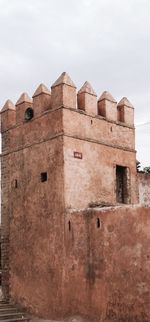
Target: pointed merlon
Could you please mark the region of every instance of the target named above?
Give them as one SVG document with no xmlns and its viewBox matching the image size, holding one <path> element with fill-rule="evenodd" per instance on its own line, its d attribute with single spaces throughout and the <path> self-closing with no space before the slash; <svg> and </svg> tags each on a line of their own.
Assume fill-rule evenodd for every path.
<svg viewBox="0 0 150 322">
<path fill-rule="evenodd" d="M 126 97 L 124 97 L 119 101 L 118 106 L 123 106 L 124 105 L 128 107 L 134 108 L 132 104 L 130 102 Z"/>
<path fill-rule="evenodd" d="M 33 96 L 32 95 L 33 98 L 42 94 L 45 94 L 50 95 L 51 94 L 47 87 L 43 84 L 40 84 L 36 90 Z"/>
<path fill-rule="evenodd" d="M 7 110 L 15 110 L 15 107 L 11 100 L 8 99 L 5 103 L 2 109 L 1 108 L 1 112 L 3 112 Z"/>
<path fill-rule="evenodd" d="M 97 96 L 94 90 L 91 85 L 87 80 L 78 92 L 78 94 L 82 93 L 86 93 L 90 94 L 94 96 Z"/>
<path fill-rule="evenodd" d="M 23 93 L 20 97 L 16 103 L 16 106 L 21 104 L 25 102 L 30 103 L 32 103 L 32 99 L 29 97 L 27 93 Z"/>
<path fill-rule="evenodd" d="M 76 88 L 75 84 L 74 84 L 69 75 L 65 72 L 63 72 L 53 85 L 50 87 L 52 88 L 62 84 L 65 84 L 72 87 Z"/>
<path fill-rule="evenodd" d="M 107 91 L 104 91 L 100 97 L 98 101 L 100 101 L 104 100 L 104 99 L 112 102 L 117 103 L 113 96 Z"/>
</svg>

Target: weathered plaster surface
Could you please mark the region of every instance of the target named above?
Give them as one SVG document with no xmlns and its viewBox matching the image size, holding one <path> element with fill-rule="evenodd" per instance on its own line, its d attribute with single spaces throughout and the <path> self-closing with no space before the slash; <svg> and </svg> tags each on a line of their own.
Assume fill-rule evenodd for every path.
<svg viewBox="0 0 150 322">
<path fill-rule="evenodd" d="M 150 234 L 150 207 L 127 207 L 114 207 L 103 209 L 89 209 L 82 211 L 68 211 L 65 216 L 65 231 L 59 213 L 52 214 L 46 217 L 42 215 L 36 217 L 34 213 L 29 215 L 12 219 L 11 224 L 11 250 L 10 254 L 11 268 L 10 280 L 11 288 L 11 296 L 13 300 L 23 305 L 39 316 L 56 319 L 69 316 L 80 315 L 92 320 L 107 322 L 114 321 L 148 322 L 150 318 Z M 100 227 L 96 226 L 99 218 Z M 25 225 L 22 226 L 22 219 Z"/>
<path fill-rule="evenodd" d="M 65 307 L 68 313 L 79 312 L 94 317 L 99 321 L 121 321 L 142 322 L 150 320 L 150 207 L 119 207 L 100 210 L 99 209 L 80 211 L 74 211 L 67 214 L 66 219 L 66 245 L 65 287 L 64 291 L 65 297 Z M 97 227 L 97 220 L 100 219 L 100 228 Z M 68 221 L 70 221 L 71 229 L 68 229 Z"/>
<path fill-rule="evenodd" d="M 96 96 L 90 86 L 82 88 L 82 99 L 79 106 L 77 102 L 76 87 L 67 74 L 63 73 L 53 85 L 51 92 L 41 85 L 33 96 L 33 102 L 25 92 L 17 102 L 16 107 L 10 102 L 6 103 L 1 113 L 2 133 L 2 226 L 3 248 L 3 286 L 11 301 L 23 306 L 29 311 L 42 317 L 54 319 L 73 316 L 82 316 L 90 320 L 94 318 L 98 321 L 105 322 L 115 321 L 148 322 L 149 316 L 149 246 L 149 208 L 119 207 L 102 210 L 86 209 L 91 204 L 117 204 L 116 191 L 116 165 L 128 168 L 130 203 L 137 203 L 136 159 L 133 117 L 134 111 L 127 99 L 123 99 L 121 107 L 123 115 L 121 123 L 117 115 L 117 102 L 112 101 L 111 96 L 103 98 L 105 117 L 99 115 Z M 29 107 L 33 109 L 33 118 L 27 121 L 24 114 Z M 41 173 L 47 173 L 47 181 L 41 183 Z M 85 207 L 85 211 L 78 210 Z M 77 159 L 75 155 L 82 156 Z"/>
<path fill-rule="evenodd" d="M 150 204 L 150 173 L 138 173 L 138 178 L 139 194 L 139 200 L 140 204 Z"/>
</svg>

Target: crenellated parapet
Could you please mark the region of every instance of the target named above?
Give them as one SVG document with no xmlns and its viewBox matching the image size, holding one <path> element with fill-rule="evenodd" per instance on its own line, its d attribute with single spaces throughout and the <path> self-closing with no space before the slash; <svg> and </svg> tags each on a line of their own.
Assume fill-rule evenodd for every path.
<svg viewBox="0 0 150 322">
<path fill-rule="evenodd" d="M 1 131 L 3 132 L 16 125 L 16 126 L 21 124 L 32 119 L 34 119 L 49 110 L 55 110 L 61 108 L 66 108 L 75 110 L 80 112 L 82 111 L 86 114 L 93 117 L 97 117 L 119 124 L 125 125 L 129 127 L 133 127 L 134 123 L 134 109 L 132 105 L 126 97 L 122 98 L 118 104 L 114 98 L 108 91 L 104 91 L 97 101 L 97 95 L 92 87 L 89 82 L 86 81 L 78 92 L 76 92 L 76 86 L 67 73 L 63 72 L 60 76 L 54 83 L 51 87 L 51 90 L 44 85 L 45 84 L 40 84 L 33 94 L 32 99 L 29 97 L 27 93 L 23 93 L 17 101 L 15 106 L 9 99 L 5 104 L 1 111 Z"/>
</svg>

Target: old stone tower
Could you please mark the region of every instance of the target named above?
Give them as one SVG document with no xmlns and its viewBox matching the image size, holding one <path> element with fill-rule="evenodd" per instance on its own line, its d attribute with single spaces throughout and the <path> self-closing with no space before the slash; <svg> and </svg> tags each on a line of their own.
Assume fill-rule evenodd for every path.
<svg viewBox="0 0 150 322">
<path fill-rule="evenodd" d="M 3 285 L 5 296 L 10 296 L 14 302 L 19 303 L 44 316 L 54 316 L 63 314 L 65 297 L 64 292 L 67 282 L 65 276 L 66 246 L 69 241 L 68 232 L 72 231 L 71 215 L 66 216 L 66 212 L 102 205 L 133 204 L 137 203 L 136 182 L 136 163 L 134 125 L 134 110 L 127 98 L 123 98 L 118 104 L 109 92 L 104 92 L 97 101 L 97 96 L 89 83 L 87 81 L 76 94 L 76 86 L 67 74 L 63 73 L 51 87 L 51 92 L 42 84 L 38 87 L 33 96 L 33 100 L 24 92 L 15 105 L 8 99 L 1 111 L 2 153 L 2 227 L 3 249 Z M 101 225 L 97 218 L 97 226 Z M 78 251 L 82 246 L 82 239 Z M 75 221 L 78 222 L 78 215 Z"/>
</svg>

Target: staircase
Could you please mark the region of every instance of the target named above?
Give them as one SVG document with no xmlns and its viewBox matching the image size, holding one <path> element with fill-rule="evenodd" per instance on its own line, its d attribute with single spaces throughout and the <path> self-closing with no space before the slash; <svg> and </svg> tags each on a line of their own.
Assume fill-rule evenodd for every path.
<svg viewBox="0 0 150 322">
<path fill-rule="evenodd" d="M 21 321 L 26 322 L 30 321 L 29 317 L 23 312 L 19 311 L 16 307 L 9 303 L 4 301 L 0 301 L 0 321 L 7 322 L 17 322 Z"/>
</svg>

